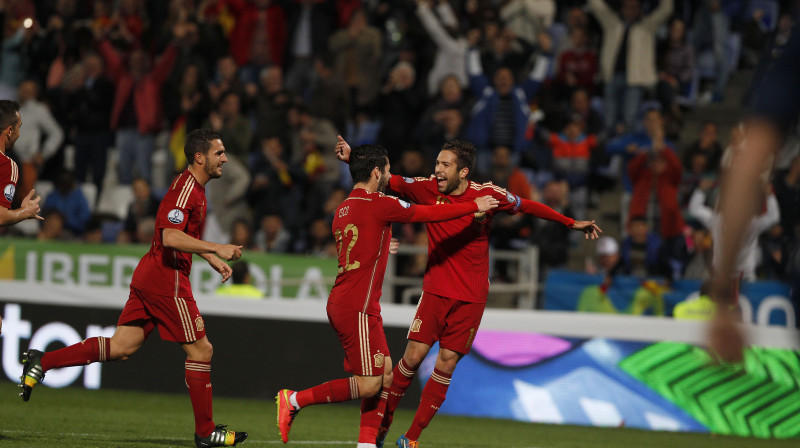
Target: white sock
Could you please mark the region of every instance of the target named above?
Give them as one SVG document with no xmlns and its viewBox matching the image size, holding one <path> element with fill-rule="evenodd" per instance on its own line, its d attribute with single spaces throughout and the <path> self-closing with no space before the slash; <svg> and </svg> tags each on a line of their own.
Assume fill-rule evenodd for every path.
<svg viewBox="0 0 800 448">
<path fill-rule="evenodd" d="M 300 409 L 300 407 L 297 402 L 296 396 L 297 392 L 293 392 L 290 396 L 289 399 L 290 402 L 296 411 Z"/>
<path fill-rule="evenodd" d="M 358 443 L 356 448 L 376 448 L 376 446 L 375 444 L 367 443 Z"/>
</svg>

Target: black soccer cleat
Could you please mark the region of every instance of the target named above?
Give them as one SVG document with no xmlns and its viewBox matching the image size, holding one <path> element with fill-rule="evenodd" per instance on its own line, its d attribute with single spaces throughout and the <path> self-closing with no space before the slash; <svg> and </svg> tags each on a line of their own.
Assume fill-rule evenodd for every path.
<svg viewBox="0 0 800 448">
<path fill-rule="evenodd" d="M 228 426 L 219 424 L 209 436 L 201 438 L 195 433 L 195 443 L 197 448 L 204 448 L 230 446 L 234 446 L 239 443 L 244 441 L 249 435 L 245 432 L 237 432 L 225 429 Z"/>
<path fill-rule="evenodd" d="M 23 353 L 22 363 L 24 363 L 22 375 L 20 379 L 19 387 L 23 390 L 18 394 L 26 403 L 30 398 L 33 388 L 44 379 L 45 375 L 40 362 L 43 355 L 43 352 L 34 349 L 30 349 Z"/>
</svg>

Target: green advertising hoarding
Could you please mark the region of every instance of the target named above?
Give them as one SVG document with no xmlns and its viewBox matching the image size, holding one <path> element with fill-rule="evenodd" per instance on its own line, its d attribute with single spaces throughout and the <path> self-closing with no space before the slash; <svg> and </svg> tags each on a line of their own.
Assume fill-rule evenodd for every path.
<svg viewBox="0 0 800 448">
<path fill-rule="evenodd" d="M 149 248 L 144 245 L 117 245 L 70 242 L 42 242 L 33 240 L 4 238 L 0 242 L 0 279 L 28 281 L 34 283 L 86 286 L 109 286 L 127 288 L 136 265 Z M 315 298 L 326 299 L 335 279 L 337 268 L 336 259 L 294 255 L 257 253 L 245 251 L 242 258 L 250 264 L 250 272 L 254 283 L 267 297 L 282 298 Z M 195 256 L 191 276 L 194 293 L 211 293 L 219 286 L 221 278 L 202 258 Z"/>
</svg>

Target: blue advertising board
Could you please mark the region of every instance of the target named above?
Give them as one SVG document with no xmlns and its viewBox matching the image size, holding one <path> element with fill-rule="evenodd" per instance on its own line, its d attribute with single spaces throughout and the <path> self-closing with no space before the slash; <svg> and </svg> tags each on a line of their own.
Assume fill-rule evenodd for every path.
<svg viewBox="0 0 800 448">
<path fill-rule="evenodd" d="M 744 320 L 756 324 L 795 327 L 797 320 L 797 307 L 790 299 L 790 288 L 787 284 L 771 281 L 742 283 L 739 300 Z M 544 308 L 548 310 L 577 311 L 580 296 L 587 288 L 595 287 L 603 282 L 602 276 L 559 270 L 551 270 L 547 278 L 544 293 Z M 635 294 L 643 285 L 643 279 L 635 277 L 617 276 L 606 292 L 608 298 L 617 310 L 623 310 L 629 308 Z M 697 280 L 683 280 L 674 282 L 662 295 L 665 315 L 670 316 L 675 305 L 683 300 L 690 299 L 698 294 L 701 282 Z"/>
</svg>

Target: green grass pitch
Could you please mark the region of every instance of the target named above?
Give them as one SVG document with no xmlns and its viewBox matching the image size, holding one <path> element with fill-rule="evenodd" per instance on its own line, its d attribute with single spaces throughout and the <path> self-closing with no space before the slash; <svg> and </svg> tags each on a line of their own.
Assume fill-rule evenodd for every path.
<svg viewBox="0 0 800 448">
<path fill-rule="evenodd" d="M 193 420 L 188 395 L 169 395 L 110 390 L 88 391 L 74 388 L 55 389 L 39 386 L 28 403 L 22 403 L 15 384 L 4 380 L 0 382 L 0 448 L 114 448 L 193 447 Z M 763 440 L 698 434 L 655 432 L 615 428 L 609 429 L 559 425 L 528 424 L 515 421 L 438 416 L 424 434 L 420 445 L 425 448 L 651 448 L 724 448 L 798 447 L 798 440 Z M 351 405 L 325 405 L 304 409 L 295 422 L 288 446 L 309 447 L 356 447 L 359 407 Z M 248 431 L 250 436 L 244 447 L 282 446 L 276 427 L 274 401 L 216 398 L 214 405 L 215 422 L 230 425 L 231 429 Z M 385 447 L 395 447 L 393 441 L 409 426 L 412 415 L 409 411 L 399 410 Z"/>
</svg>

